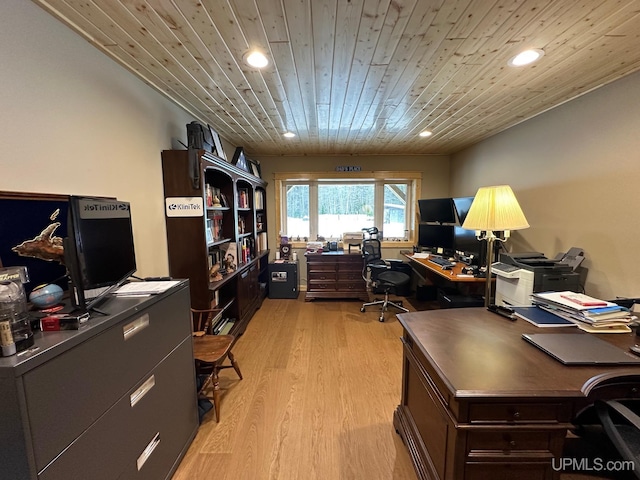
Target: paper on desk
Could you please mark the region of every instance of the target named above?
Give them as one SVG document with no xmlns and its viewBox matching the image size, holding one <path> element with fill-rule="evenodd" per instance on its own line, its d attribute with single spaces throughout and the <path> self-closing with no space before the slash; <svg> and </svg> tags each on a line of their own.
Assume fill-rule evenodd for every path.
<svg viewBox="0 0 640 480">
<path fill-rule="evenodd" d="M 181 282 L 177 280 L 171 281 L 159 281 L 131 282 L 122 286 L 115 291 L 115 295 L 127 296 L 130 295 L 149 295 L 162 293 Z"/>
<path fill-rule="evenodd" d="M 430 254 L 428 253 L 415 253 L 411 256 L 414 258 L 422 258 L 426 259 L 429 258 Z"/>
</svg>

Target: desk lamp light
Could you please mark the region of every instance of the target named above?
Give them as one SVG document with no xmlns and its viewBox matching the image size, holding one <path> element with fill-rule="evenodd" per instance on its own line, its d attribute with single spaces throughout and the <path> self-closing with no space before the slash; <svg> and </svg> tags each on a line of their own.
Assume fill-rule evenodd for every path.
<svg viewBox="0 0 640 480">
<path fill-rule="evenodd" d="M 476 236 L 479 241 L 486 240 L 487 242 L 485 301 L 485 308 L 491 304 L 491 287 L 492 277 L 491 267 L 494 256 L 494 244 L 496 240 L 504 242 L 510 235 L 510 230 L 528 229 L 529 225 L 510 186 L 507 185 L 480 187 L 475 196 L 466 218 L 462 226 L 463 228 L 476 231 Z M 495 235 L 495 231 L 504 231 L 504 238 L 500 238 Z"/>
</svg>

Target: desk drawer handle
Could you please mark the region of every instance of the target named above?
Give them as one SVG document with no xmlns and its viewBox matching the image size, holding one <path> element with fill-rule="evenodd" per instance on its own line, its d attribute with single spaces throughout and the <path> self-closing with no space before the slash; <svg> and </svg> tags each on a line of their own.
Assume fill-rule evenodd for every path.
<svg viewBox="0 0 640 480">
<path fill-rule="evenodd" d="M 143 466 L 156 448 L 160 442 L 160 433 L 158 432 L 140 455 L 137 460 L 137 470 L 140 471 Z"/>
<path fill-rule="evenodd" d="M 520 412 L 517 411 L 513 413 L 513 418 L 516 419 L 520 419 L 521 415 Z"/>
<path fill-rule="evenodd" d="M 510 441 L 509 442 L 509 446 L 512 447 L 516 447 L 516 441 L 512 440 Z"/>
<path fill-rule="evenodd" d="M 123 327 L 123 336 L 125 341 L 144 329 L 149 326 L 149 314 L 144 314 L 144 315 Z"/>
<path fill-rule="evenodd" d="M 152 374 L 139 388 L 130 395 L 130 401 L 131 407 L 135 406 L 139 402 L 155 385 L 155 378 Z"/>
</svg>

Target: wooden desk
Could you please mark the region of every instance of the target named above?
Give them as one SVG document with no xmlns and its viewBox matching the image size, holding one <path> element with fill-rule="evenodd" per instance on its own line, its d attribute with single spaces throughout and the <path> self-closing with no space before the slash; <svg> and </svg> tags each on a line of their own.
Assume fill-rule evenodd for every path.
<svg viewBox="0 0 640 480">
<path fill-rule="evenodd" d="M 479 284 L 485 285 L 485 278 L 481 277 L 470 277 L 462 274 L 462 270 L 465 265 L 461 262 L 457 262 L 452 268 L 451 270 L 443 270 L 441 267 L 425 258 L 416 258 L 410 253 L 402 253 L 408 259 L 409 259 L 412 266 L 423 278 L 427 278 L 420 272 L 425 270 L 440 277 L 446 281 L 458 283 Z"/>
<path fill-rule="evenodd" d="M 398 314 L 398 318 L 404 329 L 402 340 L 404 344 L 402 400 L 394 415 L 394 425 L 409 450 L 418 478 L 423 479 L 472 480 L 506 478 L 529 479 L 559 479 L 561 472 L 552 469 L 552 460 L 561 458 L 567 430 L 578 412 L 598 398 L 640 398 L 640 367 L 565 366 L 521 338 L 522 333 L 542 331 L 522 320 L 513 322 L 479 307 Z M 634 334 L 600 335 L 626 350 L 635 340 Z M 554 333 L 561 331 L 575 333 L 574 329 L 554 329 Z"/>
</svg>

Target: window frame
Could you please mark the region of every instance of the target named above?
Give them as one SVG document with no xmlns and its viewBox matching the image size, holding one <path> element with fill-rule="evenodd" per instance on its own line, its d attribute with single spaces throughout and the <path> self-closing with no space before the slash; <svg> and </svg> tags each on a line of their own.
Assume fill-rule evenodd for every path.
<svg viewBox="0 0 640 480">
<path fill-rule="evenodd" d="M 284 191 L 285 185 L 296 184 L 309 184 L 309 209 L 310 235 L 309 240 L 313 241 L 317 236 L 318 217 L 317 192 L 318 183 L 325 183 L 357 182 L 368 181 L 375 182 L 375 196 L 376 200 L 374 210 L 375 226 L 381 230 L 384 222 L 384 184 L 407 183 L 407 206 L 405 210 L 405 220 L 409 231 L 407 240 L 387 240 L 383 238 L 382 247 L 402 247 L 415 244 L 417 237 L 417 200 L 421 191 L 422 172 L 412 171 L 361 171 L 357 172 L 283 172 L 274 174 L 275 186 L 275 212 L 277 232 L 285 232 L 285 227 L 286 195 Z M 296 242 L 290 238 L 289 242 L 295 247 L 305 247 L 305 241 Z"/>
</svg>

